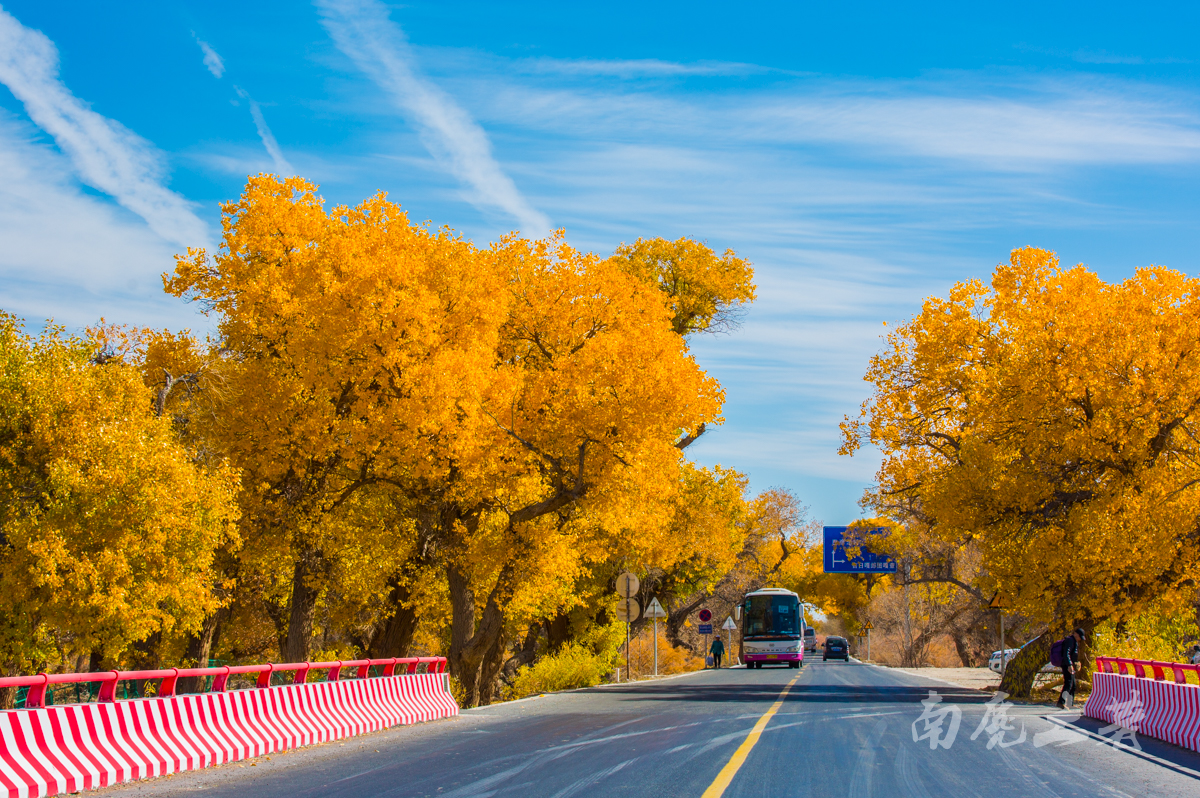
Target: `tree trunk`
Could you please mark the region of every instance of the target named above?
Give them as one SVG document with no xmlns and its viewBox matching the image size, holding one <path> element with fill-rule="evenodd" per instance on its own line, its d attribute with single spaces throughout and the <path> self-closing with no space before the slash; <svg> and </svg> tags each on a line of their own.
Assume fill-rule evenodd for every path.
<svg viewBox="0 0 1200 798">
<path fill-rule="evenodd" d="M 0 710 L 14 709 L 18 687 L 5 687 L 0 689 Z M 11 666 L 6 666 L 0 673 L 7 677 L 21 675 L 15 667 Z"/>
<path fill-rule="evenodd" d="M 401 577 L 397 575 L 391 579 L 391 590 L 389 596 L 389 603 L 393 609 L 393 614 L 382 622 L 369 647 L 368 657 L 374 659 L 407 656 L 419 622 L 419 616 L 416 608 L 408 605 L 412 595 L 411 587 L 401 582 Z"/>
<path fill-rule="evenodd" d="M 161 665 L 162 629 L 155 631 L 145 639 L 133 643 L 128 659 L 131 670 L 157 670 Z"/>
<path fill-rule="evenodd" d="M 537 648 L 543 629 L 540 624 L 532 624 L 529 629 L 521 648 L 505 661 L 500 673 L 500 678 L 510 685 L 521 667 L 532 664 L 536 658 Z"/>
<path fill-rule="evenodd" d="M 560 611 L 555 617 L 545 622 L 545 626 L 549 652 L 556 653 L 570 640 L 570 615 Z"/>
<path fill-rule="evenodd" d="M 319 589 L 312 578 L 313 574 L 305 561 L 307 557 L 300 555 L 295 564 L 289 615 L 288 629 L 281 656 L 285 663 L 302 662 L 308 659 L 312 638 L 313 622 Z"/>
<path fill-rule="evenodd" d="M 510 563 L 503 568 L 476 627 L 475 595 L 466 577 L 456 565 L 447 566 L 447 578 L 452 608 L 451 641 L 448 659 L 451 674 L 458 680 L 462 688 L 464 704 L 468 707 L 480 705 L 484 661 L 493 650 L 503 631 L 503 613 L 499 606 L 501 595 L 507 591 L 514 568 Z M 490 684 L 487 697 L 490 701 Z M 491 677 L 494 681 L 495 673 Z"/>
<path fill-rule="evenodd" d="M 1030 698 L 1034 681 L 1041 668 L 1049 661 L 1049 650 L 1053 641 L 1050 633 L 1043 633 L 1023 647 L 1013 659 L 1008 662 L 999 690 L 1017 698 Z"/>
<path fill-rule="evenodd" d="M 685 648 L 695 651 L 693 647 L 682 639 L 682 630 L 689 616 L 707 600 L 711 598 L 706 592 L 700 592 L 690 601 L 668 613 L 665 632 L 667 639 L 673 646 Z M 708 652 L 698 652 L 703 656 Z"/>
<path fill-rule="evenodd" d="M 507 642 L 503 633 L 495 637 L 481 664 L 479 685 L 480 705 L 487 705 L 498 698 L 499 675 L 507 655 Z"/>
<path fill-rule="evenodd" d="M 975 667 L 975 659 L 969 645 L 964 636 L 960 633 L 956 633 L 951 636 L 957 653 L 963 666 L 970 668 Z"/>
<path fill-rule="evenodd" d="M 914 667 L 918 664 L 914 662 L 913 651 L 911 599 L 910 598 L 910 586 L 908 582 L 909 575 L 907 570 L 904 575 L 905 581 L 903 588 L 904 612 L 904 619 L 902 653 L 902 663 L 904 667 Z"/>
<path fill-rule="evenodd" d="M 226 612 L 225 608 L 221 608 L 205 619 L 198 633 L 189 635 L 185 655 L 189 667 L 206 668 L 218 636 L 218 629 Z M 177 683 L 177 693 L 184 694 L 201 692 L 201 685 L 204 681 L 203 677 L 182 677 Z"/>
</svg>

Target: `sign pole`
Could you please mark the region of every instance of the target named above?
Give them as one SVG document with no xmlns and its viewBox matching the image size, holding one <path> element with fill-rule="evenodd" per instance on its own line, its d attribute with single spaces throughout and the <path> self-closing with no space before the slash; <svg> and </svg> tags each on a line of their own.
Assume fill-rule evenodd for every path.
<svg viewBox="0 0 1200 798">
<path fill-rule="evenodd" d="M 998 608 L 1000 637 L 1001 659 L 1001 674 L 1002 678 L 1006 667 L 1006 648 L 1003 610 Z"/>
<path fill-rule="evenodd" d="M 657 627 L 658 619 L 656 614 L 654 621 L 654 674 L 656 678 L 658 675 L 658 662 L 657 639 Z"/>
<path fill-rule="evenodd" d="M 1004 607 L 998 589 L 993 598 L 989 604 L 989 608 L 997 609 L 999 621 L 1000 646 L 1001 660 L 1001 672 L 1002 679 L 1007 663 L 1007 652 L 1005 635 L 1003 611 Z"/>
<path fill-rule="evenodd" d="M 638 578 L 632 572 L 625 572 L 617 577 L 616 584 L 618 594 L 622 599 L 617 608 L 617 619 L 626 623 L 626 681 L 630 681 L 632 677 L 631 658 L 631 625 L 641 614 L 641 609 L 635 597 L 640 586 Z"/>
</svg>

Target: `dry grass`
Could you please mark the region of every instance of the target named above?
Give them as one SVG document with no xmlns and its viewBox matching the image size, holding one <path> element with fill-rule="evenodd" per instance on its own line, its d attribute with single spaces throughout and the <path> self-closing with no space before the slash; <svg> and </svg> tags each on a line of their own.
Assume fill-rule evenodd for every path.
<svg viewBox="0 0 1200 798">
<path fill-rule="evenodd" d="M 658 674 L 665 675 L 701 670 L 705 665 L 704 659 L 695 655 L 686 649 L 673 647 L 667 639 L 664 625 L 660 625 L 658 639 Z M 630 665 L 634 679 L 650 676 L 654 674 L 653 643 L 653 629 L 647 626 L 632 642 L 630 653 Z M 622 680 L 627 679 L 624 644 L 617 664 L 622 670 Z"/>
</svg>

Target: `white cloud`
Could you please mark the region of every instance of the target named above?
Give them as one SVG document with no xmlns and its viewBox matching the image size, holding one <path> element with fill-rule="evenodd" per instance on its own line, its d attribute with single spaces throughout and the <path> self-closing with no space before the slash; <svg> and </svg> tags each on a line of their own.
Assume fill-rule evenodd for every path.
<svg viewBox="0 0 1200 798">
<path fill-rule="evenodd" d="M 602 76 L 627 78 L 642 77 L 729 76 L 747 75 L 781 71 L 757 65 L 735 62 L 707 62 L 683 63 L 652 59 L 607 60 L 603 59 L 567 59 L 543 57 L 519 60 L 517 68 L 534 73 L 569 75 Z"/>
<path fill-rule="evenodd" d="M 271 158 L 276 172 L 281 177 L 289 177 L 294 176 L 296 172 L 284 156 L 272 132 L 266 122 L 259 105 L 249 94 L 239 87 L 234 87 L 240 97 L 247 101 L 258 133 L 264 146 Z"/>
<path fill-rule="evenodd" d="M 193 36 L 203 54 L 203 62 L 213 76 L 219 79 L 222 78 L 225 71 L 225 67 L 223 61 L 219 55 L 208 43 L 202 40 L 193 32 Z"/>
<path fill-rule="evenodd" d="M 24 317 L 33 325 L 51 317 L 75 329 L 95 322 L 101 315 L 115 322 L 197 329 L 208 325 L 191 307 L 163 293 L 160 274 L 172 270 L 175 248 L 151 232 L 137 216 L 99 197 L 85 193 L 74 178 L 71 161 L 50 146 L 36 143 L 36 130 L 30 125 L 0 110 L 0 234 L 0 308 Z"/>
<path fill-rule="evenodd" d="M 156 234 L 180 247 L 208 245 L 208 230 L 186 200 L 163 185 L 164 173 L 161 154 L 151 144 L 117 122 L 95 112 L 70 92 L 58 78 L 58 55 L 54 44 L 40 32 L 27 28 L 0 8 L 0 79 L 24 105 L 32 120 L 53 137 L 61 149 L 68 154 L 83 182 L 110 195 L 122 205 L 142 217 Z"/>
<path fill-rule="evenodd" d="M 632 90 L 622 83 L 573 82 L 567 78 L 516 79 L 529 73 L 521 61 L 513 61 L 509 75 L 469 73 L 451 79 L 458 90 L 472 93 L 472 104 L 485 122 L 590 140 L 681 142 L 710 149 L 754 146 L 838 148 L 840 158 L 862 156 L 880 161 L 915 156 L 935 162 L 964 161 L 966 168 L 1033 173 L 1056 165 L 1153 164 L 1200 162 L 1200 116 L 1193 96 L 1120 80 L 1034 78 L 1026 75 L 990 76 L 951 74 L 910 81 L 847 81 L 810 77 L 750 87 L 694 93 L 643 88 Z"/>
<path fill-rule="evenodd" d="M 448 95 L 417 71 L 416 61 L 403 30 L 389 18 L 387 8 L 375 0 L 317 0 L 325 26 L 339 49 L 345 54 L 405 111 L 420 130 L 423 142 L 433 156 L 472 190 L 468 198 L 478 206 L 500 210 L 515 219 L 524 233 L 533 236 L 543 235 L 552 228 L 549 219 L 526 200 L 495 159 L 487 135 L 475 120 Z"/>
</svg>

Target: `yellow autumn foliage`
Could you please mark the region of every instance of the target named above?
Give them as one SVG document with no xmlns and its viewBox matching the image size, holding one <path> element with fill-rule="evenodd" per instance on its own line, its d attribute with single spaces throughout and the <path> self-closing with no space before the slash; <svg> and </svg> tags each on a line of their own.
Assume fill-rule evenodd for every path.
<svg viewBox="0 0 1200 798">
<path fill-rule="evenodd" d="M 91 360 L 97 342 L 69 336 L 53 325 L 39 336 L 26 336 L 13 316 L 0 312 L 0 588 L 7 605 L 0 617 L 0 665 L 11 672 L 31 669 L 61 657 L 96 653 L 114 663 L 130 645 L 157 633 L 194 631 L 217 607 L 212 555 L 219 545 L 236 543 L 236 474 L 227 466 L 200 467 L 177 442 L 168 421 L 154 414 L 152 396 L 136 369 L 119 361 L 99 364 Z"/>
<path fill-rule="evenodd" d="M 1084 267 L 1062 268 L 1051 252 L 1029 248 L 1014 251 L 1010 263 L 997 267 L 989 286 L 976 280 L 954 285 L 947 299 L 929 298 L 914 320 L 888 333 L 886 350 L 872 359 L 866 378 L 875 388 L 859 419 L 843 424 L 846 454 L 868 441 L 884 453 L 877 486 L 866 494 L 865 505 L 907 526 L 913 546 L 939 551 L 943 570 L 949 571 L 958 553 L 980 558 L 975 587 L 985 593 L 998 590 L 1026 617 L 1061 628 L 1134 617 L 1154 600 L 1195 587 L 1200 561 L 1200 476 L 1197 414 L 1200 409 L 1200 352 L 1194 335 L 1200 321 L 1200 281 L 1166 268 L 1143 268 L 1121 284 L 1108 284 Z"/>
<path fill-rule="evenodd" d="M 694 467 L 683 454 L 688 444 L 722 421 L 723 391 L 689 353 L 685 335 L 729 328 L 754 293 L 750 263 L 695 241 L 640 240 L 606 258 L 572 248 L 561 231 L 538 241 L 512 236 L 479 247 L 448 229 L 415 224 L 381 193 L 355 206 L 328 207 L 309 181 L 251 176 L 239 200 L 224 205 L 220 249 L 188 251 L 162 279 L 167 293 L 196 302 L 216 325 L 207 342 L 186 333 L 101 325 L 82 343 L 53 333 L 41 344 L 15 342 L 30 352 L 57 351 L 81 396 L 92 389 L 112 398 L 113 408 L 78 408 L 62 395 L 78 423 L 54 428 L 55 442 L 76 463 L 108 463 L 104 481 L 96 468 L 74 478 L 55 528 L 104 529 L 117 550 L 32 552 L 49 541 L 30 532 L 26 569 L 46 568 L 42 593 L 30 598 L 32 625 L 4 633 L 13 646 L 37 644 L 10 662 L 41 663 L 101 647 L 116 662 L 133 643 L 151 660 L 398 656 L 418 649 L 448 655 L 457 690 L 468 704 L 492 700 L 502 665 L 530 654 L 540 626 L 574 612 L 570 646 L 612 629 L 608 574 L 618 567 L 672 569 L 686 585 L 711 582 L 736 565 L 753 526 L 746 521 L 746 478 L 732 469 Z M 146 495 L 125 502 L 106 528 L 83 499 L 86 487 L 110 505 L 135 475 Z M 50 585 L 109 609 L 88 621 L 57 608 Z M 109 412 L 118 446 L 100 449 L 84 427 Z M 2 528 L 11 544 L 22 528 L 11 511 Z M 592 646 L 596 662 L 612 657 L 612 646 Z M 140 453 L 134 441 L 152 442 L 157 460 Z M 154 566 L 130 564 L 160 550 Z"/>
</svg>

